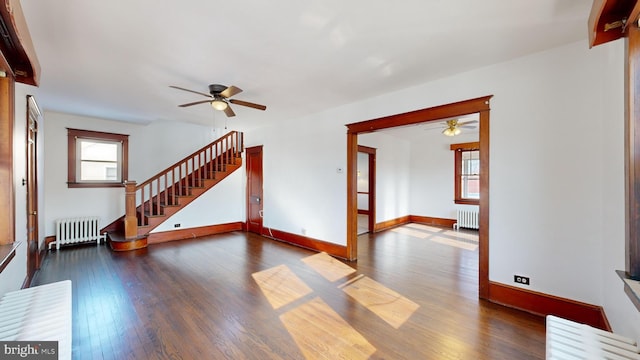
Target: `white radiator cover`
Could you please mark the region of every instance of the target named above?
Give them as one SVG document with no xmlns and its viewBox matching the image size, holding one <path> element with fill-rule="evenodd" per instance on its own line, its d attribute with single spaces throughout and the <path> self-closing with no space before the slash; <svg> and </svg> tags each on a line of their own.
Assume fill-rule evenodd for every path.
<svg viewBox="0 0 640 360">
<path fill-rule="evenodd" d="M 0 341 L 58 341 L 58 359 L 63 360 L 71 359 L 72 349 L 72 284 L 70 279 L 58 282 L 6 293 L 0 300 Z"/>
<path fill-rule="evenodd" d="M 104 235 L 99 234 L 99 218 L 94 216 L 95 217 L 81 217 L 60 219 L 56 220 L 56 249 L 60 249 L 60 245 L 71 244 L 93 241 L 97 241 L 98 246 L 104 237 Z"/>
<path fill-rule="evenodd" d="M 551 360 L 580 359 L 617 359 L 621 360 L 636 359 L 640 360 L 639 350 L 635 341 L 631 339 L 612 333 L 551 315 L 548 315 L 546 319 L 546 359 Z"/>
</svg>

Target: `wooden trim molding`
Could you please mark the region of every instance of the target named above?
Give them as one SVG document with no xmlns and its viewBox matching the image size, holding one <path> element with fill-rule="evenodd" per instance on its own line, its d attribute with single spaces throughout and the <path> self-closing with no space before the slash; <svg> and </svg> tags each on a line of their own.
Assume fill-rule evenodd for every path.
<svg viewBox="0 0 640 360">
<path fill-rule="evenodd" d="M 262 236 L 308 249 L 320 252 L 325 252 L 330 255 L 343 259 L 347 259 L 347 247 L 342 245 L 327 242 L 296 234 L 286 232 L 274 229 L 264 228 Z"/>
<path fill-rule="evenodd" d="M 480 224 L 479 237 L 479 298 L 488 299 L 489 269 L 489 189 L 490 169 L 489 165 L 490 153 L 490 123 L 490 100 L 494 95 L 486 96 L 413 111 L 354 123 L 346 124 L 347 129 L 347 222 L 347 242 L 348 260 L 357 260 L 357 166 L 358 134 L 374 132 L 379 130 L 434 121 L 476 113 L 479 113 L 479 135 L 481 168 L 480 173 L 480 187 L 479 220 Z"/>
<path fill-rule="evenodd" d="M 495 282 L 489 282 L 489 293 L 491 302 L 521 310 L 540 316 L 553 315 L 577 322 L 582 323 L 607 331 L 611 331 L 611 327 L 602 307 L 542 293 L 515 287 Z"/>
<path fill-rule="evenodd" d="M 414 215 L 410 215 L 408 220 L 412 223 L 418 223 L 428 225 L 432 225 L 446 227 L 453 228 L 453 226 L 457 221 L 456 219 L 452 219 L 432 217 L 420 216 Z"/>
<path fill-rule="evenodd" d="M 148 235 L 147 240 L 148 244 L 152 244 L 178 240 L 190 239 L 213 235 L 235 231 L 242 231 L 245 226 L 243 222 L 232 222 L 234 223 L 229 223 L 206 226 L 159 232 L 153 232 Z"/>
<path fill-rule="evenodd" d="M 4 159 L 0 165 L 0 202 L 5 210 L 0 218 L 0 245 L 13 243 L 15 239 L 15 194 L 14 181 L 13 158 L 13 142 L 14 126 L 15 104 L 15 81 L 8 73 L 6 77 L 0 77 L 0 159 Z"/>
<path fill-rule="evenodd" d="M 14 243 L 16 244 L 0 245 L 0 273 L 3 271 L 15 256 L 16 249 L 19 245 L 21 243 Z"/>
<path fill-rule="evenodd" d="M 67 183 L 69 188 L 121 187 L 128 179 L 128 135 L 86 130 L 67 128 L 68 148 L 68 181 Z M 96 182 L 82 182 L 77 179 L 77 167 L 78 161 L 77 156 L 77 139 L 85 139 L 117 142 L 121 142 L 121 157 L 119 162 L 120 170 L 120 179 L 116 182 L 112 181 Z"/>
<path fill-rule="evenodd" d="M 0 26 L 7 30 L 8 36 L 0 39 L 0 51 L 10 65 L 11 74 L 15 77 L 15 81 L 31 85 L 38 86 L 40 74 L 40 67 L 35 50 L 19 0 L 3 0 L 0 6 Z"/>
<path fill-rule="evenodd" d="M 410 215 L 406 215 L 408 216 L 404 216 L 397 218 L 388 220 L 378 223 L 377 222 L 374 226 L 374 232 L 378 232 L 390 229 L 410 223 Z"/>
</svg>

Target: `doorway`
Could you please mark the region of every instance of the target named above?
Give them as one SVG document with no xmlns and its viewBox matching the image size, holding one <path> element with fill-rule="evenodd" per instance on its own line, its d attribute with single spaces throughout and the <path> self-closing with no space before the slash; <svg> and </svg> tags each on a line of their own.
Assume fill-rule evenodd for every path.
<svg viewBox="0 0 640 360">
<path fill-rule="evenodd" d="M 478 289 L 480 298 L 489 299 L 489 154 L 489 116 L 490 110 L 489 101 L 493 95 L 409 112 L 345 125 L 348 129 L 347 136 L 347 257 L 351 260 L 357 260 L 357 170 L 358 134 L 362 134 L 405 125 L 412 125 L 477 113 L 479 114 L 479 127 L 480 161 L 481 165 L 480 174 L 479 236 L 479 285 Z"/>
<path fill-rule="evenodd" d="M 263 226 L 263 173 L 262 150 L 262 146 L 246 147 L 247 190 L 247 231 L 262 234 Z"/>
<path fill-rule="evenodd" d="M 375 189 L 376 183 L 376 149 L 371 147 L 358 145 L 358 159 L 357 184 L 358 198 L 357 202 L 358 214 L 358 235 L 365 233 L 373 233 L 375 229 L 376 199 Z"/>
</svg>

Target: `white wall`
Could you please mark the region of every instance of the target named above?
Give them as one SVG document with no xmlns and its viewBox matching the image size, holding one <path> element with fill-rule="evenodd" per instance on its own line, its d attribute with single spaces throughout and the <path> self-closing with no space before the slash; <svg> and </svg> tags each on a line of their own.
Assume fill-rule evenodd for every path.
<svg viewBox="0 0 640 360">
<path fill-rule="evenodd" d="M 469 134 L 464 133 L 454 137 L 446 137 L 438 132 L 432 132 L 424 135 L 424 139 L 411 141 L 410 167 L 411 171 L 411 199 L 410 207 L 411 215 L 415 215 L 448 219 L 456 219 L 456 209 L 466 207 L 478 207 L 474 206 L 455 205 L 454 200 L 454 165 L 455 157 L 454 153 L 450 148 L 450 144 L 479 141 L 477 132 Z"/>
<path fill-rule="evenodd" d="M 623 249 L 624 203 L 621 188 L 623 177 L 622 95 L 623 77 L 619 70 L 623 65 L 623 46 L 619 42 L 588 49 L 586 42 L 580 42 L 461 74 L 291 121 L 285 129 L 263 128 L 247 133 L 247 141 L 265 145 L 265 225 L 295 233 L 311 222 L 315 223 L 312 237 L 345 245 L 346 216 L 345 177 L 333 170 L 345 162 L 346 147 L 345 124 L 492 94 L 490 138 L 490 280 L 511 285 L 514 273 L 531 277 L 529 289 L 594 304 L 604 305 L 614 328 L 629 333 L 637 330 L 638 315 L 621 293 L 621 281 L 614 278 L 613 271 L 624 267 Z M 378 222 L 390 215 L 382 212 Z"/>
<path fill-rule="evenodd" d="M 244 133 L 246 146 L 263 145 L 263 185 L 264 227 L 303 235 L 333 243 L 344 243 L 346 231 L 346 158 L 345 127 L 334 125 L 334 121 L 319 114 L 313 117 L 315 122 L 299 119 L 285 123 L 277 128 L 267 127 Z"/>
<path fill-rule="evenodd" d="M 358 136 L 358 144 L 374 148 L 376 148 L 376 216 L 375 222 L 378 223 L 399 218 L 404 216 L 411 215 L 409 211 L 411 171 L 409 162 L 410 158 L 410 142 L 393 136 L 388 135 L 383 132 L 376 132 L 372 133 L 364 134 Z"/>
<path fill-rule="evenodd" d="M 203 146 L 214 140 L 214 134 L 211 128 L 192 124 L 169 122 L 156 122 L 145 126 L 122 122 L 45 111 L 45 151 L 46 155 L 45 210 L 46 215 L 44 233 L 48 236 L 55 234 L 55 219 L 79 216 L 100 216 L 101 227 L 124 215 L 124 188 L 67 188 L 67 128 L 72 128 L 117 133 L 129 135 L 129 180 L 134 180 L 140 183 Z"/>
<path fill-rule="evenodd" d="M 244 222 L 246 219 L 246 169 L 243 167 L 231 174 L 221 182 L 200 196 L 166 221 L 153 230 L 152 233 L 166 231 L 180 230 L 211 225 L 222 224 L 236 222 Z M 180 224 L 179 229 L 174 227 L 174 224 Z"/>
</svg>

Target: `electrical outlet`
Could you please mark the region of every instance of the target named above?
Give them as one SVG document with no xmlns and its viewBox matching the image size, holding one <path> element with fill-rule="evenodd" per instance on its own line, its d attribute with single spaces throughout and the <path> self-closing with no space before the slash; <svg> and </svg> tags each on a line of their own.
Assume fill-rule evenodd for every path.
<svg viewBox="0 0 640 360">
<path fill-rule="evenodd" d="M 529 277 L 526 277 L 518 275 L 514 275 L 514 282 L 517 283 L 525 285 L 530 285 L 530 281 Z"/>
<path fill-rule="evenodd" d="M 180 228 L 181 224 L 179 223 L 175 224 L 174 223 L 174 228 Z"/>
</svg>

